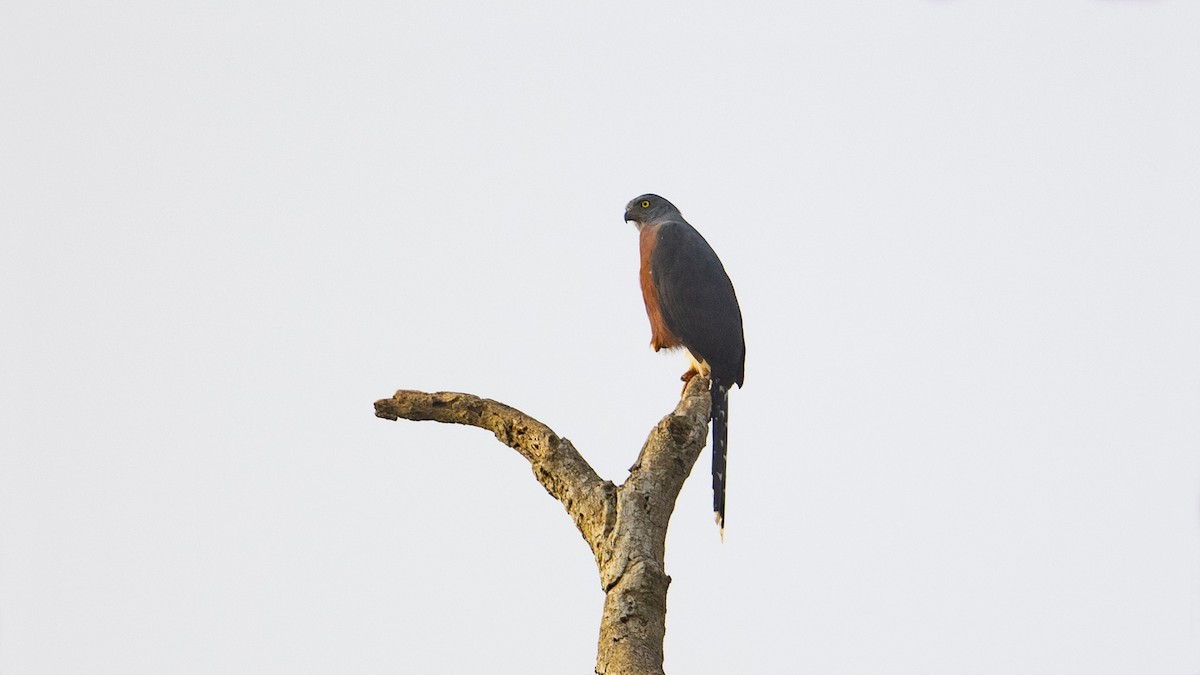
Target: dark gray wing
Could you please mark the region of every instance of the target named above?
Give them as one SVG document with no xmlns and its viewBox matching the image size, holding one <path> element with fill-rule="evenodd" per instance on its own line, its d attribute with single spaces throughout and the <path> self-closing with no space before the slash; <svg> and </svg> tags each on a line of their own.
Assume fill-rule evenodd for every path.
<svg viewBox="0 0 1200 675">
<path fill-rule="evenodd" d="M 735 383 L 741 386 L 744 376 L 745 349 L 741 313 L 733 286 L 719 258 L 703 237 L 686 222 L 670 221 L 659 226 L 651 262 L 651 274 L 656 287 L 661 311 L 668 327 L 696 357 L 709 363 L 715 381 L 728 387 Z"/>
</svg>

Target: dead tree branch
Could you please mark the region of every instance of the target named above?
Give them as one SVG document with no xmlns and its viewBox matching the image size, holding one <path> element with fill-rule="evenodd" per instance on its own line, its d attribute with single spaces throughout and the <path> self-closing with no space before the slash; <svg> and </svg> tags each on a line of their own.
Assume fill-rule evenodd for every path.
<svg viewBox="0 0 1200 675">
<path fill-rule="evenodd" d="M 473 426 L 492 431 L 499 440 L 527 458 L 540 485 L 563 504 L 595 556 L 605 598 L 595 672 L 601 675 L 662 675 L 667 591 L 670 580 L 664 566 L 666 532 L 677 496 L 705 444 L 710 405 L 708 379 L 697 376 L 691 380 L 674 412 L 665 416 L 652 430 L 624 484 L 618 487 L 600 477 L 567 439 L 556 434 L 548 426 L 510 406 L 469 394 L 446 392 L 432 393 L 404 390 L 375 403 L 376 416 L 392 420 L 433 421 Z"/>
</svg>

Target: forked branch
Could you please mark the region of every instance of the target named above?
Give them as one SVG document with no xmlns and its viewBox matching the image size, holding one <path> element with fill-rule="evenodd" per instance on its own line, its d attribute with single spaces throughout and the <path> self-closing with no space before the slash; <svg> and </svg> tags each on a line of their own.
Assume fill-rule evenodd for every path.
<svg viewBox="0 0 1200 675">
<path fill-rule="evenodd" d="M 705 443 L 710 405 L 708 378 L 696 376 L 689 382 L 674 412 L 664 417 L 652 430 L 626 480 L 620 487 L 600 478 L 570 442 L 539 421 L 505 404 L 464 393 L 399 390 L 393 397 L 375 402 L 376 416 L 388 419 L 426 420 L 474 426 L 488 430 L 530 462 L 535 477 L 550 494 L 562 502 L 594 554 L 606 596 L 595 671 L 603 675 L 657 675 L 662 673 L 662 644 L 665 633 L 666 591 L 670 580 L 664 566 L 666 532 L 675 501 Z"/>
</svg>

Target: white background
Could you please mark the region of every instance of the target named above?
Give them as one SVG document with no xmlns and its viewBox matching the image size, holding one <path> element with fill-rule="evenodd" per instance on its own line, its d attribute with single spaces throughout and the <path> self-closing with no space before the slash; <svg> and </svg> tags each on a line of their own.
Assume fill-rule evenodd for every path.
<svg viewBox="0 0 1200 675">
<path fill-rule="evenodd" d="M 666 666 L 669 673 L 1196 674 L 1200 665 L 1200 3 L 1163 1 L 893 1 L 733 3 L 0 2 L 0 315 L 3 321 L 0 451 L 0 673 L 583 673 L 592 670 L 602 595 L 587 546 L 520 457 L 481 430 L 375 419 L 371 403 L 399 388 L 465 390 L 516 405 L 570 438 L 602 475 L 620 483 L 651 426 L 676 403 L 684 357 L 652 353 L 637 281 L 636 232 L 620 216 L 626 200 L 650 190 L 674 201 L 721 255 L 740 295 L 748 347 L 745 389 L 732 392 L 727 542 L 711 522 L 706 452 L 679 500 L 668 545 L 669 607 Z"/>
</svg>

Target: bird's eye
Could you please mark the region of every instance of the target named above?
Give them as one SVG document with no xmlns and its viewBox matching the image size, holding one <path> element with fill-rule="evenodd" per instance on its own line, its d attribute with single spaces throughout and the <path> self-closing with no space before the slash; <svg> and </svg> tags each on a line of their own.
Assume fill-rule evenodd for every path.
<svg viewBox="0 0 1200 675">
<path fill-rule="evenodd" d="M 649 208 L 650 204 L 651 203 L 647 200 L 643 200 L 640 205 L 642 209 Z"/>
</svg>

